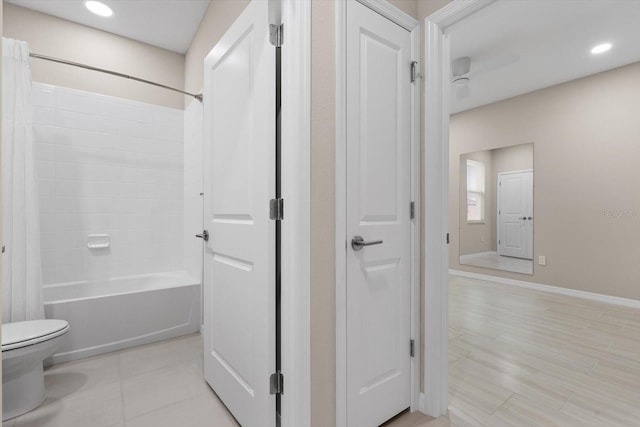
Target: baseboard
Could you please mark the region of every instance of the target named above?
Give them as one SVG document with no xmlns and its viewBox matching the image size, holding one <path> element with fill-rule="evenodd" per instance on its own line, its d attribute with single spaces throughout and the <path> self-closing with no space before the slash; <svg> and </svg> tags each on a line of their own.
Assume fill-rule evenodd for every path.
<svg viewBox="0 0 640 427">
<path fill-rule="evenodd" d="M 419 411 L 426 414 L 425 409 L 425 401 L 426 397 L 424 393 L 422 391 L 419 395 Z"/>
<path fill-rule="evenodd" d="M 519 287 L 529 289 L 569 296 L 610 304 L 640 309 L 640 301 L 631 299 L 606 295 L 543 284 L 511 279 L 488 275 L 457 270 L 449 269 L 449 274 L 464 277 L 487 281 L 502 284 L 510 285 Z"/>
</svg>

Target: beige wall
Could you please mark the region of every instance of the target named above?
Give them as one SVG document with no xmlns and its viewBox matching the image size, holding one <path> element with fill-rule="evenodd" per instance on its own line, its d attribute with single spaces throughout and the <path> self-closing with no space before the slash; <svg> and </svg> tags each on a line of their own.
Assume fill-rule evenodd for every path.
<svg viewBox="0 0 640 427">
<path fill-rule="evenodd" d="M 640 300 L 640 287 L 636 285 L 640 276 L 640 246 L 637 241 L 640 231 L 640 200 L 636 186 L 640 173 L 640 148 L 640 124 L 637 119 L 638 101 L 640 97 L 640 62 L 623 67 L 454 115 L 451 121 L 450 213 L 458 213 L 459 153 L 529 142 L 534 142 L 534 276 L 479 269 L 458 264 L 458 216 L 452 214 L 449 221 L 453 236 L 450 255 L 452 268 L 529 281 L 602 294 Z M 536 265 L 539 255 L 547 256 L 547 266 Z"/>
<path fill-rule="evenodd" d="M 312 0 L 311 81 L 311 266 L 311 426 L 322 427 L 335 425 L 335 238 L 335 67 L 335 16 L 333 0 Z"/>
<path fill-rule="evenodd" d="M 188 50 L 185 57 L 184 86 L 186 91 L 194 93 L 200 93 L 203 88 L 204 59 L 206 56 L 250 2 L 250 0 L 212 0 L 204 16 Z M 192 98 L 185 99 L 185 106 L 191 102 Z"/>
<path fill-rule="evenodd" d="M 160 83 L 180 89 L 184 82 L 184 55 L 173 52 L 45 14 L 37 12 L 11 4 L 4 3 L 4 36 L 27 41 L 32 52 L 107 69 Z M 183 108 L 182 96 L 174 92 L 119 77 L 36 59 L 32 60 L 32 73 L 34 81 L 98 93 L 159 105 L 176 108 Z"/>
</svg>

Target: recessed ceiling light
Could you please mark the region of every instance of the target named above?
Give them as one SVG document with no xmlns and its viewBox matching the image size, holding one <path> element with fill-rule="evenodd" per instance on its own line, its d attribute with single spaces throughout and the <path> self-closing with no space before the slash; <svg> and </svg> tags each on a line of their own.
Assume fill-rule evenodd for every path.
<svg viewBox="0 0 640 427">
<path fill-rule="evenodd" d="M 111 8 L 105 4 L 101 2 L 92 0 L 87 0 L 89 1 L 85 1 L 85 6 L 92 12 L 97 15 L 104 17 L 109 17 L 113 15 L 113 12 Z"/>
<path fill-rule="evenodd" d="M 611 43 L 604 43 L 596 46 L 591 49 L 591 53 L 594 54 L 598 54 L 603 53 L 611 49 L 612 45 Z"/>
</svg>

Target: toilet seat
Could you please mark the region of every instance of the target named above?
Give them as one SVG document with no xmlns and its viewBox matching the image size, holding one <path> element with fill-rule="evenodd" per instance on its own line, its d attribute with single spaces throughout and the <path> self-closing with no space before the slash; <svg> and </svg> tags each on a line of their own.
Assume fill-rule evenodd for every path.
<svg viewBox="0 0 640 427">
<path fill-rule="evenodd" d="M 2 352 L 25 347 L 49 340 L 64 334 L 70 328 L 67 321 L 55 319 L 46 319 L 42 320 L 24 321 L 5 324 L 2 325 Z"/>
</svg>

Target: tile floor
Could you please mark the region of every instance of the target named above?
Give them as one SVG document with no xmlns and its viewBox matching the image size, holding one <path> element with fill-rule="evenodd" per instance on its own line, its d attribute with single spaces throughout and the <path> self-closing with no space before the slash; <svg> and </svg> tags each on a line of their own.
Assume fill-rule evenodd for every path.
<svg viewBox="0 0 640 427">
<path fill-rule="evenodd" d="M 238 425 L 202 378 L 202 342 L 200 334 L 188 336 L 54 366 L 44 371 L 48 397 L 44 404 L 32 412 L 3 423 L 4 427 L 210 427 L 237 427 Z"/>
</svg>

